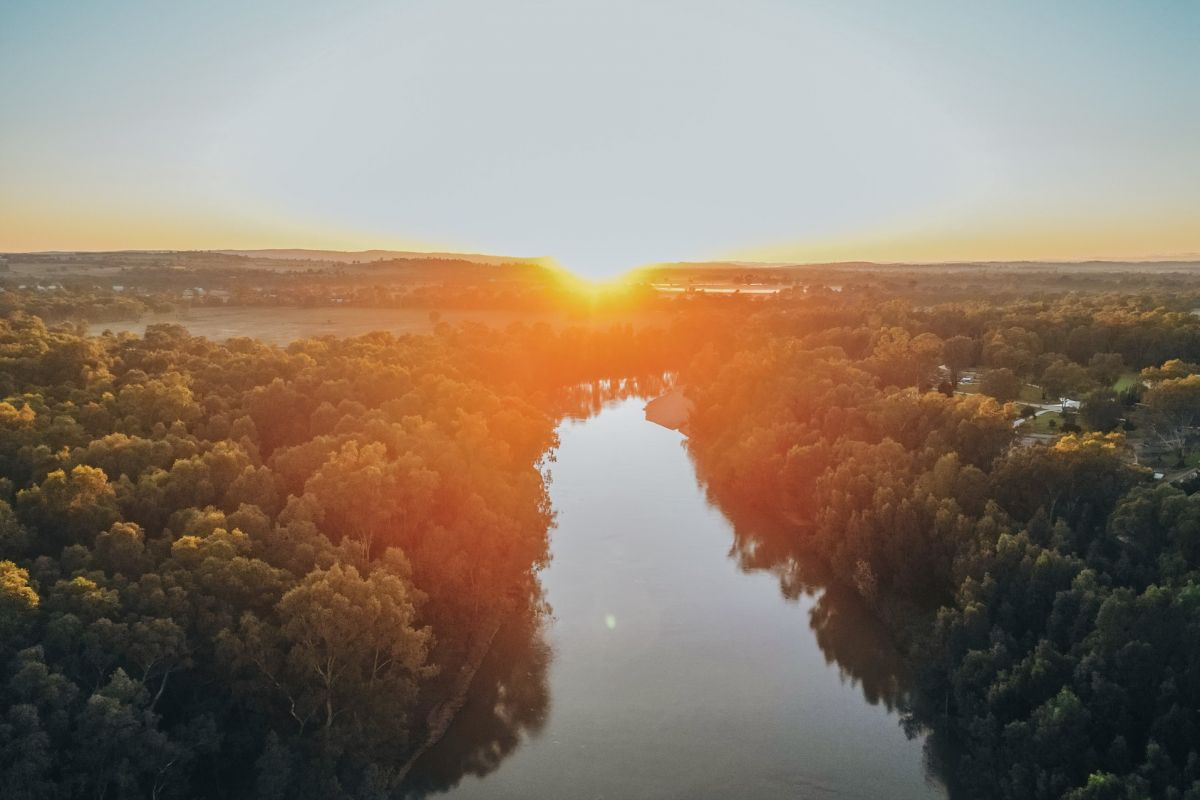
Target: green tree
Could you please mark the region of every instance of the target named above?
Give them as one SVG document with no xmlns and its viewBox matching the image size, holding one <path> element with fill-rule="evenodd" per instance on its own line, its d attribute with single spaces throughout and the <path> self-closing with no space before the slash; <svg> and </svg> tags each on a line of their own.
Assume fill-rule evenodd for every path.
<svg viewBox="0 0 1200 800">
<path fill-rule="evenodd" d="M 1074 362 L 1061 358 L 1054 361 L 1046 367 L 1041 376 L 1041 384 L 1044 394 L 1053 401 L 1057 401 L 1063 398 L 1070 398 L 1077 397 L 1091 389 L 1096 382 L 1085 368 Z"/>
<path fill-rule="evenodd" d="M 1146 420 L 1150 428 L 1163 444 L 1175 451 L 1181 462 L 1187 454 L 1189 436 L 1200 421 L 1200 375 L 1188 375 L 1187 377 L 1162 380 L 1150 387 L 1143 396 Z"/>
<path fill-rule="evenodd" d="M 1118 353 L 1096 353 L 1090 357 L 1088 365 L 1089 370 L 1097 382 L 1102 387 L 1111 388 L 1125 371 L 1126 367 L 1123 356 Z"/>
<path fill-rule="evenodd" d="M 1117 393 L 1110 388 L 1100 388 L 1089 393 L 1082 402 L 1080 410 L 1080 415 L 1089 428 L 1096 431 L 1106 432 L 1114 429 L 1119 425 L 1123 416 L 1124 410 Z"/>
<path fill-rule="evenodd" d="M 61 469 L 50 472 L 41 484 L 18 492 L 17 509 L 23 520 L 38 532 L 34 546 L 40 553 L 54 553 L 66 545 L 78 543 L 89 544 L 98 533 L 109 528 L 119 517 L 114 490 L 103 471 L 94 467 L 79 465 L 67 472 Z"/>
<path fill-rule="evenodd" d="M 74 755 L 78 772 L 89 794 L 96 797 L 160 797 L 188 772 L 188 763 L 194 755 L 186 746 L 172 740 L 158 728 L 158 716 L 149 709 L 149 696 L 143 686 L 118 669 L 107 683 L 89 697 L 76 722 Z"/>
<path fill-rule="evenodd" d="M 326 748 L 335 753 L 348 746 L 403 748 L 407 733 L 406 710 L 422 679 L 431 673 L 426 665 L 432 633 L 416 625 L 416 593 L 403 578 L 379 566 L 363 577 L 355 567 L 336 564 L 326 570 L 314 570 L 278 602 L 279 628 L 251 616 L 244 617 L 237 637 L 224 636 L 225 645 L 239 662 L 266 678 L 265 690 L 278 696 L 298 731 L 319 730 Z"/>
<path fill-rule="evenodd" d="M 956 390 L 962 370 L 977 363 L 979 350 L 977 342 L 972 338 L 960 335 L 952 337 L 944 341 L 942 355 L 944 363 L 950 371 L 950 382 Z"/>
<path fill-rule="evenodd" d="M 40 603 L 39 595 L 29 583 L 29 574 L 27 570 L 17 566 L 13 561 L 0 561 L 0 654 L 11 647 L 32 625 L 34 616 Z"/>
<path fill-rule="evenodd" d="M 1001 402 L 1010 402 L 1018 399 L 1023 384 L 1010 369 L 1006 368 L 987 369 L 982 375 L 980 382 L 980 391 L 985 394 Z"/>
<path fill-rule="evenodd" d="M 365 556 L 370 556 L 379 544 L 406 544 L 415 531 L 429 520 L 433 494 L 439 483 L 439 474 L 428 468 L 419 456 L 411 452 L 397 458 L 389 457 L 386 446 L 378 442 L 362 445 L 349 441 L 336 453 L 306 482 L 305 492 L 316 500 L 322 512 L 323 529 L 336 539 L 347 537 L 362 546 Z"/>
</svg>

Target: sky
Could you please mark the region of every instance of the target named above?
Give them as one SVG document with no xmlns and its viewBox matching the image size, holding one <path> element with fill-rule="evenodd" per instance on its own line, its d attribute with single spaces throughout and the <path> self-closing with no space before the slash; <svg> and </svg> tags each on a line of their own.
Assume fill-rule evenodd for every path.
<svg viewBox="0 0 1200 800">
<path fill-rule="evenodd" d="M 449 250 L 549 257 L 584 275 L 602 278 L 645 263 L 707 259 L 912 261 L 1179 257 L 1200 255 L 1200 3 L 1187 0 L 974 3 L 871 0 L 407 0 L 204 2 L 0 0 L 0 250 L 280 248 Z"/>
</svg>

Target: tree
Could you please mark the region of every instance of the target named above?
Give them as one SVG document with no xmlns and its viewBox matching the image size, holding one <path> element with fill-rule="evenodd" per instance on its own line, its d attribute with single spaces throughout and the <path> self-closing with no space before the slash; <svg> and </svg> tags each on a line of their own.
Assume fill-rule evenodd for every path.
<svg viewBox="0 0 1200 800">
<path fill-rule="evenodd" d="M 1019 376 L 1028 375 L 1037 354 L 1042 353 L 1042 343 L 1038 334 L 1021 327 L 1009 327 L 991 333 L 985 340 L 982 352 L 983 362 L 992 367 L 1009 369 Z"/>
<path fill-rule="evenodd" d="M 1088 433 L 1081 435 L 1066 435 L 1049 447 L 1013 448 L 992 470 L 990 496 L 1012 517 L 1020 521 L 1031 520 L 1040 509 L 1054 521 L 1060 518 L 1066 519 L 1080 533 L 1083 523 L 1098 524 L 1126 491 L 1145 476 L 1145 470 L 1132 464 L 1123 448 L 1124 440 L 1119 434 Z"/>
<path fill-rule="evenodd" d="M 1176 452 L 1181 462 L 1186 457 L 1188 436 L 1200 420 L 1200 375 L 1193 374 L 1186 377 L 1162 380 L 1150 387 L 1142 397 L 1146 412 L 1146 419 L 1150 428 L 1163 444 Z"/>
<path fill-rule="evenodd" d="M 1072 790 L 1064 796 L 1064 800 L 1137 800 L 1151 795 L 1145 779 L 1135 775 L 1118 776 L 1112 773 L 1102 772 L 1095 772 L 1089 775 L 1086 785 Z"/>
<path fill-rule="evenodd" d="M 29 574 L 27 570 L 17 566 L 13 561 L 0 561 L 0 655 L 31 626 L 40 601 L 38 594 L 29 584 Z"/>
<path fill-rule="evenodd" d="M 52 553 L 69 544 L 90 543 L 98 533 L 109 528 L 119 518 L 114 491 L 103 470 L 79 464 L 68 473 L 61 469 L 50 472 L 40 485 L 19 491 L 17 498 L 18 511 L 24 521 L 39 532 L 34 544 L 39 552 Z"/>
<path fill-rule="evenodd" d="M 133 431 L 149 431 L 157 422 L 167 426 L 178 420 L 191 424 L 203 415 L 203 409 L 195 403 L 192 391 L 185 384 L 182 376 L 176 374 L 148 380 L 144 383 L 130 383 L 121 388 L 116 397 L 116 411 L 124 416 Z"/>
<path fill-rule="evenodd" d="M 980 381 L 980 392 L 992 397 L 1001 402 L 1010 402 L 1018 399 L 1023 384 L 1010 369 L 1006 368 L 987 369 L 983 374 Z"/>
<path fill-rule="evenodd" d="M 271 731 L 268 735 L 263 752 L 256 762 L 257 774 L 256 787 L 256 796 L 262 800 L 282 800 L 290 796 L 288 789 L 292 781 L 297 759 L 296 754 L 286 747 L 275 732 Z"/>
<path fill-rule="evenodd" d="M 1159 367 L 1149 367 L 1142 370 L 1141 375 L 1142 379 L 1148 382 L 1153 383 L 1165 380 L 1183 378 L 1191 375 L 1200 373 L 1200 364 L 1189 362 L 1179 359 L 1171 359 L 1166 361 Z"/>
<path fill-rule="evenodd" d="M 1110 388 L 1100 388 L 1089 393 L 1082 402 L 1080 410 L 1080 415 L 1089 428 L 1096 431 L 1107 432 L 1117 427 L 1120 423 L 1123 416 L 1123 407 L 1116 392 Z"/>
<path fill-rule="evenodd" d="M 416 692 L 419 681 L 431 673 L 426 664 L 431 638 L 430 630 L 416 626 L 416 593 L 402 577 L 380 566 L 363 577 L 355 567 L 336 564 L 326 570 L 313 570 L 301 583 L 286 593 L 277 606 L 278 628 L 252 616 L 244 618 L 237 636 L 223 635 L 224 644 L 239 664 L 265 677 L 264 691 L 279 696 L 297 730 L 318 729 L 327 750 L 337 753 L 345 746 L 402 748 L 407 735 L 405 710 Z"/>
<path fill-rule="evenodd" d="M 928 332 L 912 337 L 904 328 L 892 327 L 880 330 L 875 337 L 872 355 L 868 362 L 869 369 L 877 375 L 884 386 L 891 385 L 900 387 L 928 385 L 936 373 L 936 367 L 942 351 L 942 341 Z"/>
<path fill-rule="evenodd" d="M 389 458 L 385 444 L 374 442 L 360 446 L 357 442 L 348 442 L 306 481 L 305 494 L 316 499 L 323 514 L 323 530 L 335 540 L 347 537 L 360 544 L 368 558 L 379 544 L 403 544 L 418 526 L 428 522 L 433 494 L 439 482 L 438 473 L 430 470 L 416 454 L 409 452 L 398 458 Z"/>
<path fill-rule="evenodd" d="M 1092 377 L 1085 368 L 1074 362 L 1063 359 L 1057 359 L 1044 369 L 1041 378 L 1041 385 L 1044 393 L 1050 398 L 1056 401 L 1061 399 L 1079 395 L 1089 390 L 1095 383 Z"/>
<path fill-rule="evenodd" d="M 144 534 L 141 528 L 134 523 L 114 523 L 109 529 L 97 535 L 93 550 L 93 558 L 97 564 L 108 572 L 114 574 L 122 574 L 131 578 L 137 578 L 150 564 L 145 551 Z"/>
<path fill-rule="evenodd" d="M 1123 356 L 1118 353 L 1094 353 L 1089 362 L 1089 370 L 1097 382 L 1103 387 L 1112 387 L 1124 372 L 1126 368 Z"/>
<path fill-rule="evenodd" d="M 16 557 L 27 555 L 33 546 L 32 535 L 28 528 L 21 524 L 11 507 L 6 501 L 0 500 L 0 555 Z"/>
<path fill-rule="evenodd" d="M 8 707 L 0 720 L 0 769 L 5 797 L 27 800 L 64 796 L 64 787 L 55 779 L 64 772 L 71 773 L 70 767 L 63 771 L 63 762 L 73 755 L 64 742 L 80 692 L 77 686 L 46 662 L 45 648 L 39 646 L 26 648 L 7 661 L 7 678 L 0 686 L 0 699 Z"/>
<path fill-rule="evenodd" d="M 962 369 L 972 366 L 978 361 L 978 346 L 976 341 L 970 337 L 958 335 L 945 340 L 943 344 L 943 359 L 946 366 L 950 371 L 950 381 L 955 390 L 958 385 Z"/>
<path fill-rule="evenodd" d="M 144 686 L 118 669 L 107 683 L 90 696 L 77 720 L 75 754 L 80 775 L 93 796 L 104 797 L 111 792 L 118 797 L 159 797 L 174 782 L 187 773 L 187 764 L 194 755 L 188 748 L 174 741 L 158 727 L 159 717 L 150 710 L 150 699 Z"/>
</svg>

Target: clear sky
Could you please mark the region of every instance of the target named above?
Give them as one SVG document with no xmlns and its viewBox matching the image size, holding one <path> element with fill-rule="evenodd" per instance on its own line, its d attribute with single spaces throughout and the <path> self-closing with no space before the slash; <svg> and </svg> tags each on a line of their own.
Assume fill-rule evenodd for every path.
<svg viewBox="0 0 1200 800">
<path fill-rule="evenodd" d="M 916 260 L 1175 256 L 1200 254 L 1200 2 L 1181 0 L 995 3 L 742 0 L 462 0 L 310 2 L 77 2 L 0 0 L 0 250 L 290 247 L 451 249 L 554 257 L 566 267 L 599 277 L 648 262 L 715 258 Z"/>
</svg>

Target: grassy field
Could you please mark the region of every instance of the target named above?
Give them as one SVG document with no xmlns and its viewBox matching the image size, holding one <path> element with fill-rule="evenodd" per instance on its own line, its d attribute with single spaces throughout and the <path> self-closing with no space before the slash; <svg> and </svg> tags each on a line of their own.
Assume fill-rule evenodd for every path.
<svg viewBox="0 0 1200 800">
<path fill-rule="evenodd" d="M 1126 372 L 1119 377 L 1112 387 L 1115 391 L 1120 392 L 1125 390 L 1140 383 L 1140 375 L 1136 372 Z"/>
<path fill-rule="evenodd" d="M 1019 397 L 1019 402 L 1030 403 L 1038 403 L 1042 402 L 1042 392 L 1040 388 L 1029 384 L 1023 384 Z"/>
<path fill-rule="evenodd" d="M 1024 423 L 1019 429 L 1021 433 L 1061 433 L 1061 426 L 1063 421 L 1063 417 L 1061 413 L 1052 411 L 1038 416 Z M 1054 423 L 1054 427 L 1049 426 L 1052 420 Z"/>
<path fill-rule="evenodd" d="M 276 344 L 284 344 L 303 338 L 327 335 L 344 337 L 361 335 L 375 331 L 386 331 L 397 335 L 430 333 L 435 326 L 429 309 L 253 307 L 197 307 L 179 313 L 147 315 L 138 320 L 98 323 L 89 326 L 89 333 L 95 335 L 104 331 L 142 333 L 149 324 L 176 323 L 184 326 L 193 334 L 220 341 L 235 337 L 252 337 Z M 547 312 L 446 310 L 438 312 L 438 320 L 453 325 L 469 321 L 501 329 L 516 322 L 535 323 L 544 322 L 556 327 L 591 326 L 669 324 L 669 319 L 649 314 L 606 314 L 598 317 L 578 318 L 565 313 Z"/>
<path fill-rule="evenodd" d="M 1024 384 L 1021 389 L 1018 402 L 1023 403 L 1042 403 L 1041 389 L 1030 384 Z M 976 382 L 968 384 L 959 384 L 958 390 L 965 394 L 976 394 L 980 393 L 980 384 Z"/>
</svg>

